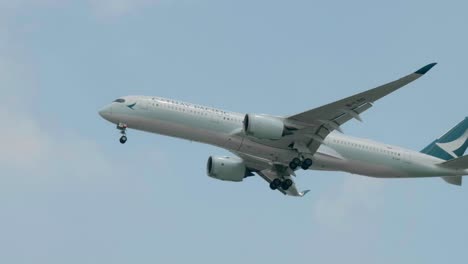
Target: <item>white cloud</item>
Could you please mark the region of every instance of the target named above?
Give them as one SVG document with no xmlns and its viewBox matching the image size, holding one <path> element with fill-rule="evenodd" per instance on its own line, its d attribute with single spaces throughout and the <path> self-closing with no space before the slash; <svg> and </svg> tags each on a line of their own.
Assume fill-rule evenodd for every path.
<svg viewBox="0 0 468 264">
<path fill-rule="evenodd" d="M 43 157 L 48 156 L 50 142 L 32 118 L 15 113 L 18 109 L 6 109 L 2 107 L 0 110 L 0 120 L 2 120 L 2 131 L 0 139 L 0 144 L 2 147 L 2 151 L 0 151 L 0 166 L 4 168 L 32 168 L 39 164 Z"/>
<path fill-rule="evenodd" d="M 316 202 L 314 209 L 314 216 L 317 222 L 324 226 L 328 227 L 335 230 L 348 230 L 357 222 L 365 220 L 377 210 L 382 202 L 382 193 L 383 185 L 382 180 L 360 176 L 349 175 L 344 180 L 342 185 L 335 186 L 327 192 L 324 193 Z"/>
<path fill-rule="evenodd" d="M 2 171 L 0 178 L 4 184 L 8 182 L 26 182 L 30 184 L 47 184 L 53 182 L 63 182 L 68 178 L 73 181 L 85 182 L 109 178 L 112 174 L 112 160 L 106 156 L 103 150 L 93 140 L 87 139 L 79 135 L 71 129 L 65 128 L 51 128 L 35 119 L 33 114 L 21 109 L 21 103 L 13 103 L 5 102 L 0 107 L 0 116 L 2 130 L 0 138 L 0 167 Z"/>
<path fill-rule="evenodd" d="M 15 39 L 11 39 L 11 43 L 0 41 L 0 97 L 2 101 L 0 105 L 0 181 L 1 195 L 5 194 L 5 189 L 18 184 L 29 186 L 37 184 L 54 188 L 54 185 L 70 182 L 87 185 L 92 184 L 105 184 L 124 179 L 127 172 L 132 170 L 134 162 L 147 162 L 157 166 L 161 157 L 153 150 L 145 150 L 130 158 L 128 164 L 123 164 L 118 155 L 110 155 L 95 139 L 86 137 L 81 134 L 82 126 L 70 127 L 63 126 L 60 120 L 51 120 L 45 116 L 38 117 L 39 112 L 34 110 L 42 106 L 34 99 L 40 91 L 36 86 L 36 66 L 33 61 L 29 61 L 20 45 L 15 45 Z M 0 40 L 4 38 L 9 39 L 10 35 L 0 27 Z"/>
<path fill-rule="evenodd" d="M 157 0 L 90 0 L 91 5 L 95 13 L 100 17 L 108 17 L 113 18 L 122 16 L 138 10 L 144 8 L 151 6 L 160 2 Z"/>
<path fill-rule="evenodd" d="M 160 2 L 160 0 L 88 0 L 81 3 L 87 5 L 90 11 L 100 18 L 116 18 L 121 17 L 154 5 Z M 9 18 L 13 17 L 24 9 L 35 8 L 51 8 L 63 6 L 73 2 L 70 0 L 18 0 L 12 1 L 0 0 L 0 14 L 4 19 L 5 17 Z"/>
<path fill-rule="evenodd" d="M 5 26 L 0 26 L 0 97 L 2 101 L 0 108 L 1 131 L 0 136 L 0 167 L 5 168 L 32 166 L 32 163 L 24 164 L 20 161 L 24 158 L 38 161 L 43 154 L 42 151 L 46 149 L 41 145 L 46 143 L 42 138 L 42 134 L 32 119 L 22 115 L 29 104 L 29 98 L 34 97 L 34 72 L 26 61 L 20 50 L 20 45 L 16 45 L 10 30 Z M 5 7 L 14 8 L 14 4 L 9 4 L 5 2 L 0 2 L 0 9 Z"/>
<path fill-rule="evenodd" d="M 53 174 L 60 168 L 61 172 L 86 172 L 86 167 L 80 164 L 87 164 L 98 172 L 102 172 L 111 167 L 109 161 L 105 159 L 97 144 L 90 140 L 78 135 L 73 129 L 61 128 L 52 128 L 38 121 L 34 108 L 40 107 L 34 100 L 38 91 L 36 86 L 37 80 L 35 66 L 33 62 L 29 60 L 27 54 L 20 43 L 14 38 L 14 34 L 6 27 L 0 26 L 0 97 L 2 101 L 0 105 L 0 168 L 2 168 L 1 179 L 8 180 L 8 174 L 13 174 L 17 177 L 43 178 Z M 1 2 L 0 7 L 6 7 L 7 3 Z M 17 7 L 12 4 L 8 7 L 13 8 Z"/>
<path fill-rule="evenodd" d="M 29 7 L 39 7 L 56 6 L 68 1 L 69 0 L 62 0 L 64 1 L 58 0 L 18 0 L 12 1 L 4 0 L 0 0 L 0 12 L 3 14 L 8 14 L 19 9 Z"/>
</svg>

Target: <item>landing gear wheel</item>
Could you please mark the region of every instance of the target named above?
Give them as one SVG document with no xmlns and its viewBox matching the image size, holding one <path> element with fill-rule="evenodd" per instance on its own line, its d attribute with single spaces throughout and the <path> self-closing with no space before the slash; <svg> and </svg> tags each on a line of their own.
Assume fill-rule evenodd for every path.
<svg viewBox="0 0 468 264">
<path fill-rule="evenodd" d="M 294 171 L 298 166 L 295 162 L 291 161 L 289 164 L 289 168 Z"/>
<path fill-rule="evenodd" d="M 270 187 L 272 190 L 276 190 L 276 189 L 281 186 L 282 182 L 280 179 L 276 178 L 270 183 Z"/>
<path fill-rule="evenodd" d="M 289 168 L 293 170 L 293 171 L 297 169 L 297 167 L 301 165 L 301 161 L 300 159 L 296 157 L 296 158 L 293 159 L 289 164 Z"/>
<path fill-rule="evenodd" d="M 125 144 L 127 140 L 126 134 L 126 130 L 128 126 L 126 124 L 120 123 L 118 124 L 117 125 L 117 129 L 120 130 L 120 134 L 122 135 L 119 140 L 121 144 Z"/>
<path fill-rule="evenodd" d="M 291 161 L 294 163 L 298 166 L 301 165 L 301 160 L 299 158 L 295 158 Z"/>
<path fill-rule="evenodd" d="M 302 163 L 301 166 L 301 167 L 304 171 L 305 170 L 309 169 L 313 162 L 312 161 L 310 158 L 305 159 Z"/>
<path fill-rule="evenodd" d="M 271 190 L 276 190 L 277 188 L 277 187 L 272 181 L 269 186 Z"/>
<path fill-rule="evenodd" d="M 291 179 L 288 179 L 284 180 L 281 184 L 281 188 L 286 191 L 287 190 L 291 187 L 293 183 Z"/>
<path fill-rule="evenodd" d="M 282 181 L 278 178 L 275 178 L 273 181 L 273 182 L 278 188 L 280 186 Z"/>
</svg>

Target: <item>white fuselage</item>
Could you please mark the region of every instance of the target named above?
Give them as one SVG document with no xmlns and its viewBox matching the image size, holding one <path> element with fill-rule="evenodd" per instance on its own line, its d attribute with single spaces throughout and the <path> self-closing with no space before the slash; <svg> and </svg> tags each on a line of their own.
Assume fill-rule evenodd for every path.
<svg viewBox="0 0 468 264">
<path fill-rule="evenodd" d="M 130 128 L 200 142 L 217 146 L 233 152 L 257 157 L 272 161 L 287 162 L 298 155 L 297 150 L 285 147 L 274 147 L 274 144 L 262 144 L 262 140 L 255 139 L 242 133 L 244 114 L 236 113 L 158 97 L 138 96 L 123 97 L 126 103 L 115 102 L 100 111 L 101 116 L 115 124 L 124 123 Z M 367 176 L 395 178 L 404 177 L 422 177 L 466 175 L 467 171 L 449 169 L 438 166 L 443 160 L 419 152 L 368 140 L 351 137 L 340 133 L 333 132 L 328 135 L 312 158 L 314 162 L 311 170 L 343 171 Z"/>
</svg>

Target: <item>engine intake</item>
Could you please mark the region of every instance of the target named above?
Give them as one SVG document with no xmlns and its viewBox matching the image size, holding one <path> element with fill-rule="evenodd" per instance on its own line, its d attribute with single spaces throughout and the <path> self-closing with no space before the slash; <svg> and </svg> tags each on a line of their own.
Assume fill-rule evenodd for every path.
<svg viewBox="0 0 468 264">
<path fill-rule="evenodd" d="M 207 162 L 207 174 L 208 176 L 219 180 L 228 181 L 238 182 L 242 181 L 245 177 L 250 175 L 243 160 L 239 158 L 233 157 L 224 157 L 210 156 Z"/>
<path fill-rule="evenodd" d="M 277 140 L 288 134 L 288 132 L 282 120 L 275 117 L 263 115 L 253 114 L 246 114 L 243 124 L 243 129 L 245 134 L 256 138 L 261 139 Z"/>
</svg>

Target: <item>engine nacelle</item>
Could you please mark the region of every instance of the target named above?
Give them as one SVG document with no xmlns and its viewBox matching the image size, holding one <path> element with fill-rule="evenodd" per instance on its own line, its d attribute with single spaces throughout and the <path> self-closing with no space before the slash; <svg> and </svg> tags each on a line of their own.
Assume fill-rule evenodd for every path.
<svg viewBox="0 0 468 264">
<path fill-rule="evenodd" d="M 226 181 L 231 181 L 238 182 L 242 181 L 245 177 L 249 175 L 248 171 L 244 162 L 242 159 L 233 157 L 222 157 L 210 156 L 207 163 L 207 173 L 210 177 L 221 180 Z"/>
<path fill-rule="evenodd" d="M 284 124 L 280 119 L 273 117 L 264 115 L 252 114 L 246 114 L 243 124 L 244 133 L 247 135 L 252 136 L 259 139 L 263 139 L 276 140 L 280 139 L 287 134 L 287 130 Z"/>
</svg>

